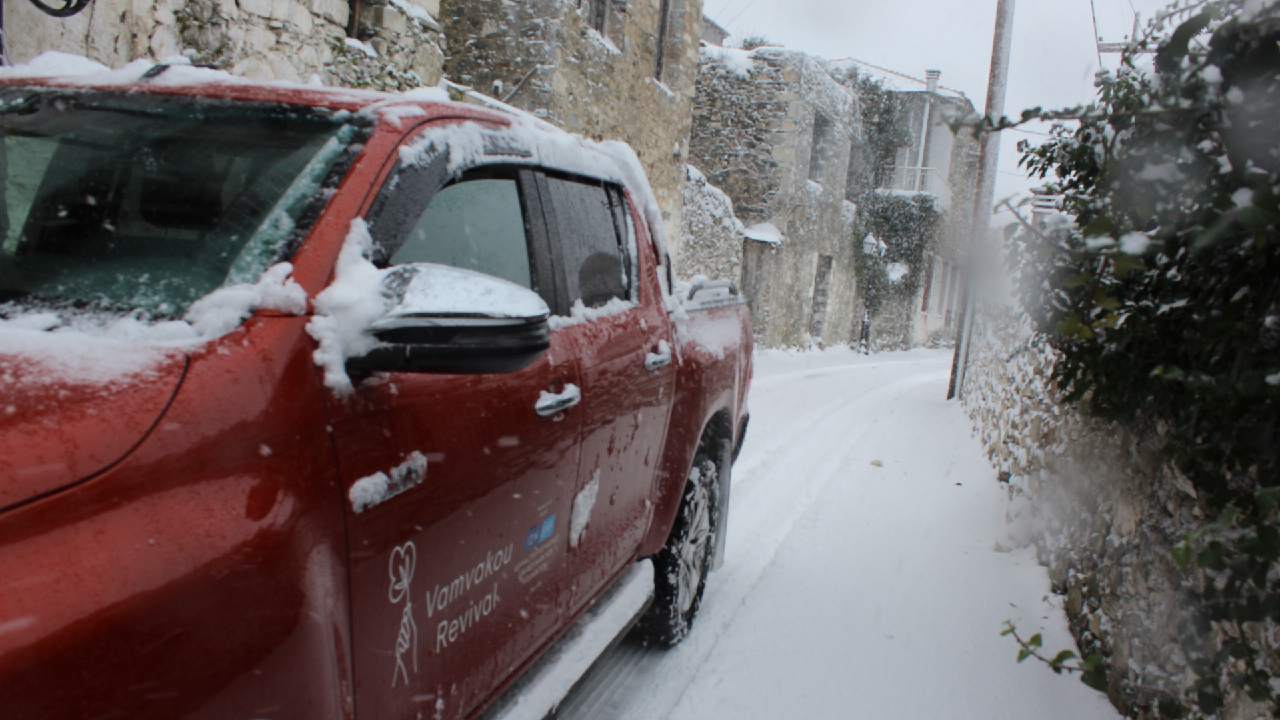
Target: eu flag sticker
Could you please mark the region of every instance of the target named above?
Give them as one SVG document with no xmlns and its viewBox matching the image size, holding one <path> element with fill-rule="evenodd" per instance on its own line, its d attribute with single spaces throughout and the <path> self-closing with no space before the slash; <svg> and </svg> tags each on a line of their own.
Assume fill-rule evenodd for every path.
<svg viewBox="0 0 1280 720">
<path fill-rule="evenodd" d="M 524 547 L 526 553 L 530 551 L 551 537 L 554 533 L 556 516 L 553 515 L 531 529 L 527 532 Z"/>
</svg>

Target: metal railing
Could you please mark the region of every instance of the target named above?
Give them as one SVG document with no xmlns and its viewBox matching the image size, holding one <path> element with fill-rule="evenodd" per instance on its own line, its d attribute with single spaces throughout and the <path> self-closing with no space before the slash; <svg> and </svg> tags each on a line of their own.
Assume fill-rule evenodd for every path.
<svg viewBox="0 0 1280 720">
<path fill-rule="evenodd" d="M 920 192 L 926 192 L 936 196 L 938 208 L 945 212 L 950 209 L 952 192 L 946 176 L 939 169 L 930 167 L 904 166 L 894 166 L 887 185 L 881 189 L 893 191 Z"/>
</svg>

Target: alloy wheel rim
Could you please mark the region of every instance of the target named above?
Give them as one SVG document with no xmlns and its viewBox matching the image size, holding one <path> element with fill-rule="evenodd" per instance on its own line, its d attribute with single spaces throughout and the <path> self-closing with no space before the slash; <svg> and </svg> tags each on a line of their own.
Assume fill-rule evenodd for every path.
<svg viewBox="0 0 1280 720">
<path fill-rule="evenodd" d="M 678 585 L 678 605 L 681 613 L 686 614 L 691 610 L 699 586 L 701 582 L 710 538 L 710 518 L 709 493 L 704 486 L 699 485 L 695 487 L 691 508 L 692 512 L 688 528 L 680 547 Z"/>
</svg>

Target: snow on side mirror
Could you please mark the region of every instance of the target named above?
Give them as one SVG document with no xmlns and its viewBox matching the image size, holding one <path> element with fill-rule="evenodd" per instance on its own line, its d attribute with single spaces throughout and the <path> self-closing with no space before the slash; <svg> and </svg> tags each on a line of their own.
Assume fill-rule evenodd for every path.
<svg viewBox="0 0 1280 720">
<path fill-rule="evenodd" d="M 478 272 L 430 263 L 414 263 L 386 270 L 382 283 L 383 292 L 391 299 L 392 309 L 369 326 L 368 331 L 380 344 L 364 356 L 347 360 L 348 373 L 367 374 L 373 372 L 409 372 L 465 374 L 513 373 L 535 362 L 550 346 L 549 308 L 535 292 L 514 283 Z"/>
</svg>

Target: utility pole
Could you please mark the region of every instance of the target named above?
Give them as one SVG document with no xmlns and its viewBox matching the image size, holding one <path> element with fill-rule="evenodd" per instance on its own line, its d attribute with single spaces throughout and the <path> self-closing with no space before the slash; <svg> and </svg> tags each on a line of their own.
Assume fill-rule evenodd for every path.
<svg viewBox="0 0 1280 720">
<path fill-rule="evenodd" d="M 969 267 L 963 275 L 963 303 L 958 321 L 959 335 L 957 339 L 947 399 L 955 398 L 962 392 L 974 321 L 976 288 L 975 278 L 980 247 L 987 242 L 993 203 L 999 151 L 1000 133 L 989 129 L 983 131 L 978 171 L 978 188 L 974 204 L 972 227 L 967 263 Z M 985 111 L 986 118 L 993 124 L 1003 118 L 1012 36 L 1015 0 L 998 0 Z"/>
</svg>

